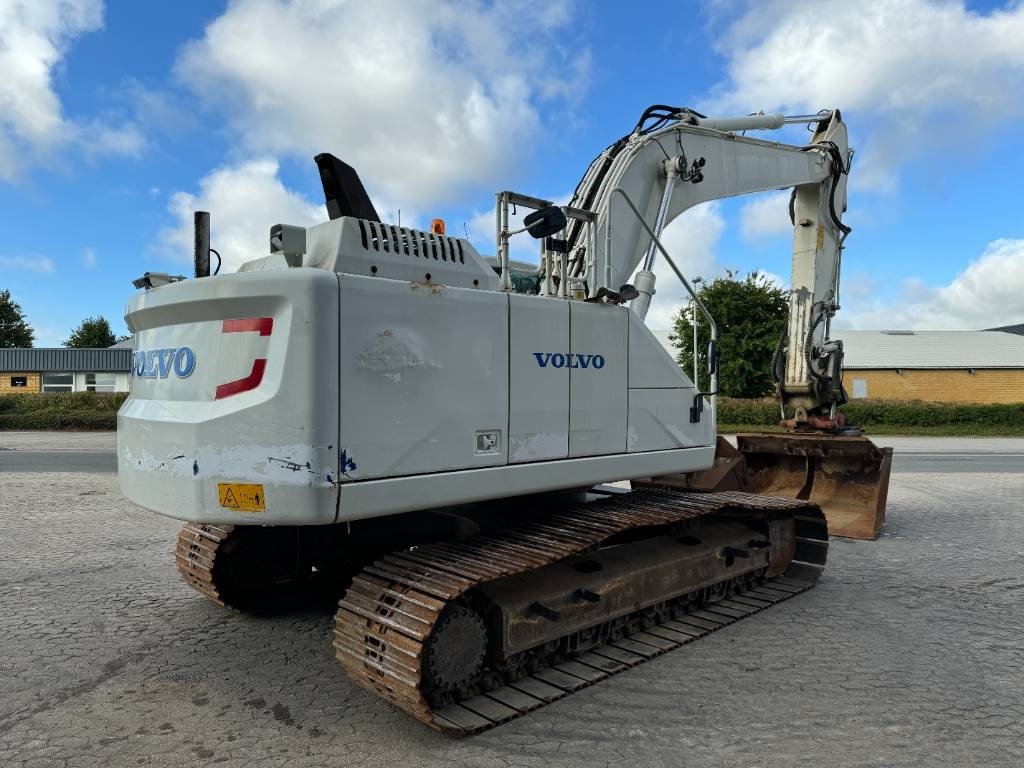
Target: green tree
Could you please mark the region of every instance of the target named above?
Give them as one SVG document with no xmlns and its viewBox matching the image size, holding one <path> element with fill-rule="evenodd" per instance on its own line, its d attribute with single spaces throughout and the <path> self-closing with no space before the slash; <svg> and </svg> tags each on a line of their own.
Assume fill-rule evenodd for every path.
<svg viewBox="0 0 1024 768">
<path fill-rule="evenodd" d="M 111 346 L 125 337 L 118 337 L 114 334 L 108 321 L 102 316 L 85 318 L 72 332 L 69 337 L 63 344 L 68 347 L 79 348 L 103 348 Z"/>
<path fill-rule="evenodd" d="M 719 370 L 719 390 L 722 395 L 745 398 L 760 397 L 771 393 L 775 385 L 772 369 L 772 358 L 787 321 L 788 293 L 755 270 L 741 279 L 732 272 L 709 283 L 700 285 L 698 295 L 716 322 L 718 330 Z M 692 308 L 684 305 L 676 316 L 671 340 L 679 351 L 677 359 L 685 372 L 693 371 L 693 343 Z M 709 327 L 703 315 L 698 311 L 697 324 L 698 338 L 697 351 L 698 369 L 701 373 L 701 385 L 706 392 L 707 348 L 710 337 Z"/>
<path fill-rule="evenodd" d="M 27 347 L 32 347 L 34 342 L 34 332 L 27 320 L 19 304 L 13 301 L 9 290 L 2 290 L 0 294 L 0 347 L 6 348 Z"/>
</svg>

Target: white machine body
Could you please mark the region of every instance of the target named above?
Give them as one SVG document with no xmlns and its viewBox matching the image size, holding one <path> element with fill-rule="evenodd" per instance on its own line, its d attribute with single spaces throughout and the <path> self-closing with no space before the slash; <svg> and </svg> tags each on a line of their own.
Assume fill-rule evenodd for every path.
<svg viewBox="0 0 1024 768">
<path fill-rule="evenodd" d="M 500 291 L 497 274 L 467 241 L 345 217 L 307 229 L 308 250 L 297 267 L 278 254 L 246 264 L 239 273 L 173 283 L 135 295 L 125 313 L 137 345 L 131 392 L 118 417 L 118 454 L 121 485 L 128 498 L 148 509 L 179 519 L 209 523 L 314 525 L 487 499 L 591 485 L 602 481 L 700 469 L 713 462 L 714 425 L 708 414 L 690 424 L 694 386 L 633 311 L 623 306 Z M 224 505 L 222 486 L 258 485 L 265 496 L 257 511 Z"/>
<path fill-rule="evenodd" d="M 497 198 L 497 269 L 462 239 L 380 223 L 354 171 L 331 156 L 344 193 L 327 200 L 331 221 L 308 228 L 278 225 L 271 232 L 271 255 L 248 262 L 237 273 L 171 282 L 134 295 L 125 313 L 136 347 L 132 389 L 118 416 L 118 464 L 122 492 L 142 507 L 183 520 L 214 524 L 317 525 L 643 477 L 703 470 L 714 465 L 714 397 L 703 397 L 642 321 L 655 289 L 652 261 L 668 255 L 657 238 L 664 226 L 686 209 L 706 200 L 777 188 L 795 187 L 793 286 L 783 396 L 808 411 L 823 405 L 826 387 L 838 398 L 841 343 L 827 340 L 828 320 L 838 307 L 838 260 L 847 227 L 841 224 L 850 154 L 837 110 L 804 117 L 703 118 L 685 110 L 672 115 L 668 129 L 635 130 L 593 161 L 562 218 L 564 239 L 543 237 L 536 295 L 512 291 L 508 243 L 509 203 L 541 208 L 549 203 L 503 191 Z M 740 136 L 729 131 L 776 127 L 792 121 L 818 124 L 811 145 L 797 147 Z M 621 285 L 640 268 L 636 287 Z"/>
</svg>

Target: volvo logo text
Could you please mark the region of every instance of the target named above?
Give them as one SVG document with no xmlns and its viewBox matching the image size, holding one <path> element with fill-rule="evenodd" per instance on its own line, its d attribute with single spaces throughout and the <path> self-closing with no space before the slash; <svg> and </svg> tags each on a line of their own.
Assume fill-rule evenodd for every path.
<svg viewBox="0 0 1024 768">
<path fill-rule="evenodd" d="M 534 352 L 533 354 L 539 366 L 543 368 L 550 366 L 554 368 L 561 368 L 566 367 L 576 369 L 585 369 L 589 368 L 600 369 L 605 366 L 605 358 L 599 354 L 571 354 Z"/>
<path fill-rule="evenodd" d="M 186 345 L 181 347 L 150 350 L 141 350 L 134 353 L 133 372 L 136 377 L 153 379 L 158 378 L 165 379 L 171 373 L 180 378 L 186 378 L 192 374 L 196 363 L 196 356 L 194 350 Z"/>
</svg>

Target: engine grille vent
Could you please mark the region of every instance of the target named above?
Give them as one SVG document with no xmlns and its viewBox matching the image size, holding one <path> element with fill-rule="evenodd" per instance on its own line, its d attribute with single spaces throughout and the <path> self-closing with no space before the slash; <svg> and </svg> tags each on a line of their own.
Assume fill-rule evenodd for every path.
<svg viewBox="0 0 1024 768">
<path fill-rule="evenodd" d="M 370 250 L 399 253 L 415 257 L 462 264 L 466 263 L 460 239 L 437 235 L 432 233 L 358 219 L 362 245 L 365 249 Z"/>
</svg>

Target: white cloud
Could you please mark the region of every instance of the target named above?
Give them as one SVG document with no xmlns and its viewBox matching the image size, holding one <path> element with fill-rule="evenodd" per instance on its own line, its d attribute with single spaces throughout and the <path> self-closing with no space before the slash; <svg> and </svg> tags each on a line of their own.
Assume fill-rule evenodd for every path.
<svg viewBox="0 0 1024 768">
<path fill-rule="evenodd" d="M 59 327 L 55 325 L 32 323 L 34 335 L 34 346 L 38 348 L 49 347 L 61 347 L 70 334 L 72 329 L 70 326 L 66 327 Z"/>
<path fill-rule="evenodd" d="M 793 228 L 788 215 L 790 191 L 778 191 L 759 195 L 743 205 L 739 212 L 741 233 L 745 240 L 753 244 L 759 244 L 769 237 L 792 233 Z"/>
<path fill-rule="evenodd" d="M 74 136 L 84 155 L 91 160 L 108 155 L 121 155 L 138 158 L 147 143 L 140 127 L 130 122 L 115 125 L 99 120 L 90 120 L 89 122 L 76 124 L 74 132 Z"/>
<path fill-rule="evenodd" d="M 812 5 L 788 0 L 765 0 L 747 5 L 744 13 L 722 35 L 721 52 L 727 56 L 728 79 L 716 91 L 713 108 L 744 113 L 759 109 L 804 113 L 834 106 L 847 110 L 855 135 L 863 145 L 851 184 L 890 190 L 895 184 L 895 170 L 909 157 L 934 149 L 936 142 L 962 142 L 967 133 L 984 131 L 1024 111 L 1024 103 L 1017 98 L 1024 69 L 1024 4 L 1014 3 L 987 13 L 968 10 L 962 2 L 868 0 L 852 3 L 845 0 L 821 0 Z"/>
<path fill-rule="evenodd" d="M 99 121 L 80 123 L 66 118 L 52 84 L 53 70 L 61 63 L 75 38 L 102 28 L 103 6 L 101 0 L 34 0 L 27 2 L 0 1 L 0 149 L 0 180 L 15 180 L 27 165 L 51 161 L 53 152 L 72 143 L 92 155 L 118 153 L 137 154 L 141 140 L 138 130 L 129 124 L 118 126 Z"/>
<path fill-rule="evenodd" d="M 171 195 L 168 208 L 176 222 L 175 226 L 161 230 L 159 237 L 160 248 L 179 261 L 191 261 L 193 257 L 193 213 L 198 210 L 210 211 L 211 215 L 211 244 L 223 258 L 222 272 L 235 271 L 243 262 L 269 254 L 269 230 L 272 225 L 282 223 L 306 226 L 325 221 L 328 217 L 322 205 L 315 204 L 285 187 L 277 176 L 278 166 L 276 161 L 263 159 L 216 169 L 200 180 L 198 194 L 177 191 Z"/>
<path fill-rule="evenodd" d="M 92 248 L 86 247 L 82 253 L 82 265 L 87 269 L 94 269 L 97 264 L 96 254 Z"/>
<path fill-rule="evenodd" d="M 40 274 L 51 274 L 55 272 L 55 267 L 53 262 L 50 258 L 43 256 L 22 256 L 0 256 L 0 270 L 26 272 L 32 272 Z"/>
<path fill-rule="evenodd" d="M 709 282 L 725 272 L 716 257 L 716 249 L 725 227 L 725 222 L 718 202 L 708 202 L 686 211 L 666 226 L 660 239 L 677 266 L 688 280 L 698 276 Z M 656 291 L 644 322 L 652 329 L 669 329 L 673 327 L 673 319 L 678 310 L 688 299 L 688 294 L 660 252 L 653 268 L 656 278 Z"/>
<path fill-rule="evenodd" d="M 545 5 L 542 13 L 526 3 L 484 4 L 419 0 L 384 0 L 372 3 L 332 1 L 287 3 L 280 0 L 238 0 L 208 26 L 202 38 L 186 45 L 176 65 L 177 77 L 212 107 L 223 112 L 234 144 L 260 156 L 309 155 L 327 150 L 359 169 L 370 192 L 411 209 L 426 210 L 448 201 L 461 190 L 494 185 L 502 176 L 518 169 L 541 122 L 537 104 L 546 100 L 571 101 L 586 70 L 587 58 L 569 37 L 570 12 L 563 1 Z"/>
<path fill-rule="evenodd" d="M 836 316 L 835 327 L 840 328 L 870 329 L 975 330 L 1022 322 L 1024 318 L 1024 239 L 1002 239 L 991 242 L 981 257 L 973 261 L 947 285 L 935 288 L 924 285 L 920 280 L 906 280 L 897 299 L 873 299 L 867 291 L 861 289 L 871 281 L 862 279 L 854 283 L 851 297 L 849 281 L 844 283 L 842 291 L 843 310 Z"/>
</svg>

